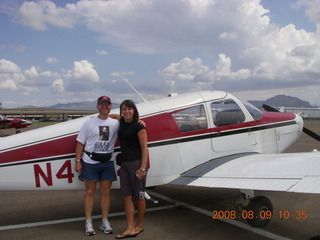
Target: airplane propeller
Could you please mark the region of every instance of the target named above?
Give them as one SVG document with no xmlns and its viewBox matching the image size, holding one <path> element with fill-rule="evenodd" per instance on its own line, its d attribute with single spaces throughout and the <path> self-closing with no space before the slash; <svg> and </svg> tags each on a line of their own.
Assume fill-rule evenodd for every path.
<svg viewBox="0 0 320 240">
<path fill-rule="evenodd" d="M 303 128 L 303 132 L 310 136 L 311 137 L 317 140 L 318 141 L 320 141 L 320 136 L 316 133 L 304 127 Z M 273 112 L 279 112 L 278 110 L 268 105 L 264 104 L 263 103 L 263 107 L 266 111 Z"/>
</svg>

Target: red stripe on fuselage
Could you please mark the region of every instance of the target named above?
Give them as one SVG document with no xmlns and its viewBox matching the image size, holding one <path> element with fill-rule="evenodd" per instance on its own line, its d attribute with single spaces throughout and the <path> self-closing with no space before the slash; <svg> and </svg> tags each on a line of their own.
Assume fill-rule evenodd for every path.
<svg viewBox="0 0 320 240">
<path fill-rule="evenodd" d="M 142 118 L 145 122 L 147 126 L 148 138 L 148 142 L 153 142 L 174 139 L 187 136 L 194 136 L 212 132 L 217 132 L 238 129 L 259 126 L 292 120 L 296 117 L 294 113 L 280 113 L 264 112 L 263 117 L 256 121 L 247 122 L 236 124 L 195 131 L 183 133 L 180 132 L 175 121 L 170 113 L 164 113 L 144 118 Z M 74 154 L 75 150 L 76 140 L 77 134 L 74 135 L 60 138 L 44 142 L 35 143 L 31 145 L 23 147 L 12 147 L 13 149 L 0 153 L 0 164 L 10 163 L 27 160 L 48 158 L 58 156 Z"/>
<path fill-rule="evenodd" d="M 22 147 L 4 152 L 0 154 L 0 164 L 6 163 L 10 163 L 18 161 L 29 160 L 34 159 L 45 158 L 62 155 L 73 153 L 75 152 L 75 145 L 76 141 L 75 140 L 77 135 L 72 135 L 74 136 L 69 136 L 62 138 L 57 139 L 44 142 L 37 143 L 29 146 Z"/>
</svg>

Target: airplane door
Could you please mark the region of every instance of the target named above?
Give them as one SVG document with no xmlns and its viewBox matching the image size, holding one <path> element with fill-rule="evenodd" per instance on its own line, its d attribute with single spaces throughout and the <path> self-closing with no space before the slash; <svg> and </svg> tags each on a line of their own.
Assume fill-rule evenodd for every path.
<svg viewBox="0 0 320 240">
<path fill-rule="evenodd" d="M 255 133 L 250 130 L 250 127 L 247 127 L 242 124 L 246 121 L 246 117 L 244 113 L 237 103 L 232 99 L 226 99 L 210 102 L 208 107 L 211 111 L 211 116 L 213 128 L 212 129 L 213 134 L 212 143 L 212 149 L 217 153 L 227 152 L 231 154 L 235 153 L 253 151 L 256 145 Z"/>
<path fill-rule="evenodd" d="M 208 123 L 207 112 L 204 105 L 200 104 L 195 106 L 189 107 L 172 113 L 172 116 L 175 121 L 180 132 L 180 137 L 177 144 L 178 149 L 180 157 L 184 161 L 182 161 L 184 172 L 206 161 L 210 160 L 213 156 L 213 152 L 211 146 L 211 136 L 210 131 L 208 127 Z"/>
</svg>

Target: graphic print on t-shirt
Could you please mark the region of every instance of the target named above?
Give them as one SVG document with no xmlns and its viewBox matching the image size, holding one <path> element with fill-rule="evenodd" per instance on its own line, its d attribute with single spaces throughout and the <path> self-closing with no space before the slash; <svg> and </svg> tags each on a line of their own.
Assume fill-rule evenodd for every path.
<svg viewBox="0 0 320 240">
<path fill-rule="evenodd" d="M 109 139 L 109 126 L 99 126 L 99 140 L 106 141 L 110 140 Z"/>
<path fill-rule="evenodd" d="M 99 153 L 105 153 L 109 151 L 109 145 L 110 147 L 109 138 L 110 133 L 109 128 L 109 126 L 99 126 L 99 136 L 98 140 L 94 145 L 94 152 Z"/>
</svg>

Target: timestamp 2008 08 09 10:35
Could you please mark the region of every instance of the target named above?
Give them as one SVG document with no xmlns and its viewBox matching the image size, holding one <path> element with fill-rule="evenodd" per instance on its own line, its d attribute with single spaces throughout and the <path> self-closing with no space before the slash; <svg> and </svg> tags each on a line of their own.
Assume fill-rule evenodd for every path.
<svg viewBox="0 0 320 240">
<path fill-rule="evenodd" d="M 276 215 L 269 210 L 263 211 L 263 210 L 256 214 L 251 210 L 245 210 L 241 212 L 238 212 L 234 210 L 214 210 L 213 213 L 212 219 L 246 219 L 244 220 L 257 218 L 262 219 L 270 219 Z M 285 219 L 283 220 L 290 219 L 307 219 L 308 217 L 307 211 L 301 210 L 293 211 L 283 210 L 276 212 L 280 219 Z"/>
</svg>

